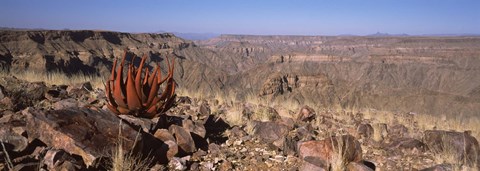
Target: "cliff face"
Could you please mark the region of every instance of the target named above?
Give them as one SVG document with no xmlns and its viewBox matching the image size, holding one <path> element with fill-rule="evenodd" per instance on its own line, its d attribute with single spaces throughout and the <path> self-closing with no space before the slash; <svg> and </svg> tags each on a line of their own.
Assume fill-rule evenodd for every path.
<svg viewBox="0 0 480 171">
<path fill-rule="evenodd" d="M 189 49 L 189 51 L 198 51 L 193 43 L 179 38 L 171 34 L 135 34 L 115 32 L 82 30 L 78 31 L 63 31 L 43 30 L 41 31 L 0 31 L 0 67 L 14 71 L 33 70 L 37 72 L 45 72 L 58 71 L 70 74 L 82 73 L 108 76 L 115 58 L 121 58 L 124 53 L 124 49 L 128 49 L 129 55 L 135 54 L 139 56 L 147 52 L 150 57 L 147 61 L 153 68 L 155 62 L 159 62 L 168 57 L 176 58 L 176 77 L 180 85 L 191 85 L 200 90 L 210 90 L 219 86 L 213 78 L 204 74 L 212 75 L 219 77 L 216 70 L 212 69 L 208 61 L 209 56 L 201 58 L 190 59 L 185 56 L 178 55 L 174 52 L 184 49 Z M 185 81 L 193 84 L 183 83 Z M 167 67 L 163 67 L 164 72 Z"/>
<path fill-rule="evenodd" d="M 451 114 L 478 115 L 480 104 L 478 93 L 480 81 L 480 37 L 325 37 L 303 36 L 237 36 L 229 35 L 206 41 L 197 42 L 200 46 L 225 53 L 236 54 L 241 53 L 245 56 L 249 56 L 255 64 L 231 76 L 227 84 L 234 92 L 238 92 L 247 87 L 251 88 L 249 92 L 257 92 L 261 96 L 270 97 L 276 100 L 293 100 L 303 103 L 309 101 L 320 106 L 329 107 L 340 105 L 345 108 L 372 108 L 389 111 L 437 114 Z M 248 55 L 246 50 L 240 51 L 241 45 L 249 45 L 248 52 L 260 52 Z M 247 59 L 239 62 L 247 63 Z"/>
<path fill-rule="evenodd" d="M 219 91 L 236 93 L 237 97 L 243 97 L 252 92 L 256 95 L 279 101 L 292 100 L 300 103 L 311 102 L 321 107 L 368 108 L 391 111 L 436 114 L 451 114 L 478 115 L 480 108 L 480 45 L 480 37 L 347 37 L 285 36 L 245 36 L 225 35 L 209 40 L 192 42 L 178 38 L 170 34 L 135 34 L 100 31 L 0 31 L 0 65 L 11 70 L 22 70 L 29 69 L 43 72 L 59 70 L 71 74 L 79 72 L 108 75 L 114 58 L 122 56 L 125 48 L 138 55 L 149 53 L 151 61 L 161 61 L 167 56 L 176 58 L 176 78 L 180 86 L 191 90 L 214 94 Z"/>
</svg>

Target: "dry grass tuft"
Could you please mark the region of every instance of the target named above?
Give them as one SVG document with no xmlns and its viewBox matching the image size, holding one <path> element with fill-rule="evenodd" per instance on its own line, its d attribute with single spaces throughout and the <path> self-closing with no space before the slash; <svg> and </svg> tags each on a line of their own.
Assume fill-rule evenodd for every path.
<svg viewBox="0 0 480 171">
<path fill-rule="evenodd" d="M 121 134 L 122 123 L 120 120 L 119 132 L 117 144 L 112 150 L 111 162 L 111 166 L 110 170 L 115 171 L 145 171 L 149 170 L 149 166 L 152 162 L 152 158 L 148 158 L 144 159 L 139 155 L 133 154 L 133 152 L 129 151 L 125 151 L 123 148 L 123 142 Z M 138 137 L 140 135 L 137 135 L 137 139 Z M 134 141 L 137 142 L 137 140 Z"/>
<path fill-rule="evenodd" d="M 345 143 L 342 138 L 341 136 L 337 136 L 337 137 L 331 137 L 332 146 L 334 149 L 335 150 L 331 157 L 330 161 L 331 171 L 346 171 L 348 162 L 347 163 L 346 155 L 346 151 L 348 148 L 349 147 L 344 147 L 348 145 L 348 142 Z M 339 143 L 336 146 L 333 142 L 335 141 Z M 334 138 L 336 139 L 334 140 L 333 138 Z"/>
<path fill-rule="evenodd" d="M 231 125 L 241 125 L 245 124 L 246 119 L 243 116 L 243 106 L 240 106 L 242 105 L 237 103 L 233 105 L 232 109 L 228 111 L 228 112 L 225 116 L 225 120 Z"/>
<path fill-rule="evenodd" d="M 60 72 L 50 72 L 46 73 L 42 72 L 36 72 L 31 70 L 27 70 L 23 72 L 9 72 L 5 70 L 0 70 L 0 77 L 13 76 L 17 77 L 18 79 L 25 80 L 31 82 L 37 82 L 42 81 L 50 85 L 70 85 L 87 82 L 90 82 L 95 89 L 98 88 L 103 89 L 103 81 L 105 79 L 99 76 L 82 74 L 77 74 L 70 76 L 64 73 Z"/>
</svg>

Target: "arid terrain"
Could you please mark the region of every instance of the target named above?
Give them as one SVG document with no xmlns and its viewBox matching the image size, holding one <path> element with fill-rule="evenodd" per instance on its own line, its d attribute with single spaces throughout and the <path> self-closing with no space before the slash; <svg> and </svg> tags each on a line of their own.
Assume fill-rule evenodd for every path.
<svg viewBox="0 0 480 171">
<path fill-rule="evenodd" d="M 60 170 L 111 169 L 119 161 L 132 162 L 139 170 L 147 168 L 154 170 L 428 170 L 478 170 L 480 165 L 480 148 L 477 140 L 480 136 L 480 37 L 324 36 L 270 36 L 224 35 L 204 41 L 188 41 L 171 34 L 135 34 L 105 31 L 1 30 L 0 35 L 0 115 L 0 140 L 4 142 L 0 154 L 0 168 L 17 170 L 32 169 Z M 132 56 L 147 54 L 146 64 L 153 69 L 159 62 L 162 73 L 167 73 L 167 58 L 175 60 L 174 78 L 177 86 L 175 106 L 160 116 L 148 119 L 125 115 L 118 116 L 107 109 L 108 99 L 105 88 L 115 60 L 121 58 L 127 49 L 128 63 L 139 65 L 141 60 Z"/>
</svg>

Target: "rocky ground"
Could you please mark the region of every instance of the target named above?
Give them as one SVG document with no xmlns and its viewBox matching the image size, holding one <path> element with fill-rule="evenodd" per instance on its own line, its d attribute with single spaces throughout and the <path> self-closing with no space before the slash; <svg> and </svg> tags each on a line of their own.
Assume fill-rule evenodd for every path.
<svg viewBox="0 0 480 171">
<path fill-rule="evenodd" d="M 407 126 L 397 123 L 376 123 L 362 113 L 323 111 L 316 111 L 307 105 L 297 109 L 290 109 L 280 106 L 271 107 L 247 102 L 235 102 L 210 98 L 197 98 L 186 96 L 179 96 L 175 107 L 159 117 L 148 119 L 139 118 L 132 116 L 117 116 L 106 109 L 103 89 L 95 89 L 88 83 L 73 85 L 47 85 L 42 82 L 31 83 L 8 76 L 0 79 L 0 139 L 3 143 L 0 155 L 0 170 L 108 170 L 120 162 L 124 164 L 131 162 L 136 163 L 137 169 L 164 170 L 478 170 L 480 159 L 479 143 L 470 131 L 461 132 L 437 130 L 423 130 L 418 127 Z M 121 161 L 113 149 L 131 151 Z M 417 116 L 410 114 L 398 114 L 402 119 L 407 120 Z"/>
</svg>

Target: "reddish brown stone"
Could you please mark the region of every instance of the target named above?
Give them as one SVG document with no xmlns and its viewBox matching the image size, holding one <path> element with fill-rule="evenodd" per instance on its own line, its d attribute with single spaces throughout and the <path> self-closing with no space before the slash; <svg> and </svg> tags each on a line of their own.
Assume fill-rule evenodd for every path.
<svg viewBox="0 0 480 171">
<path fill-rule="evenodd" d="M 160 140 L 164 142 L 167 146 L 166 149 L 161 149 L 167 151 L 166 154 L 167 159 L 170 160 L 178 153 L 178 146 L 173 135 L 167 130 L 165 129 L 158 129 L 153 136 Z"/>
<path fill-rule="evenodd" d="M 343 154 L 343 158 L 348 162 L 358 162 L 362 160 L 362 150 L 359 143 L 353 136 L 347 135 L 342 135 L 344 136 L 333 137 L 322 140 L 317 141 L 313 141 L 299 142 L 298 145 L 298 151 L 300 159 L 304 160 L 308 162 L 306 159 L 312 158 L 312 157 L 320 161 L 325 162 L 328 166 L 330 162 L 331 164 L 331 159 L 342 149 L 341 153 Z"/>
<path fill-rule="evenodd" d="M 195 151 L 196 150 L 195 143 L 189 132 L 182 127 L 175 125 L 171 125 L 169 129 L 170 132 L 175 136 L 178 146 L 183 150 L 188 153 L 191 153 Z"/>
<path fill-rule="evenodd" d="M 184 121 L 183 119 L 182 125 L 185 129 L 192 133 L 194 133 L 201 137 L 201 138 L 205 138 L 206 132 L 206 130 L 203 124 L 196 122 L 191 121 L 193 120 L 186 119 Z"/>
<path fill-rule="evenodd" d="M 27 117 L 27 132 L 30 139 L 38 139 L 50 147 L 57 149 L 62 149 L 69 153 L 81 156 L 88 167 L 96 162 L 96 160 L 102 157 L 109 157 L 104 152 L 106 148 L 114 147 L 118 140 L 120 119 L 113 114 L 99 110 L 94 110 L 86 108 L 72 108 L 42 112 L 31 108 L 27 108 L 21 113 Z M 142 136 L 137 136 L 139 133 L 126 124 L 122 124 L 121 130 L 123 142 L 125 150 L 132 150 L 135 139 L 142 142 Z"/>
</svg>

